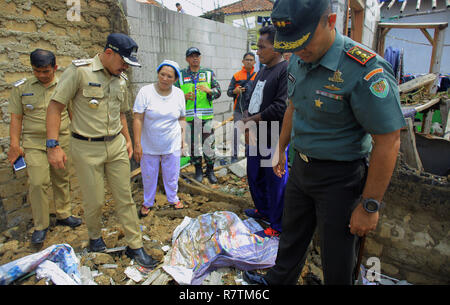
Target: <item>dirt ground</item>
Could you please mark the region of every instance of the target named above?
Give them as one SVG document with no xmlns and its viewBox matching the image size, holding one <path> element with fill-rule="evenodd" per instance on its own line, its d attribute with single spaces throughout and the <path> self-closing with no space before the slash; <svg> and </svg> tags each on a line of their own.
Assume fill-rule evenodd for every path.
<svg viewBox="0 0 450 305">
<path fill-rule="evenodd" d="M 181 223 L 185 216 L 193 218 L 203 214 L 222 210 L 234 212 L 242 219 L 247 219 L 243 212 L 245 208 L 252 208 L 252 203 L 246 178 L 240 178 L 229 172 L 224 176 L 218 178 L 219 184 L 211 186 L 205 177 L 202 183 L 211 189 L 241 198 L 241 204 L 236 204 L 231 201 L 216 201 L 213 192 L 206 196 L 179 192 L 179 197 L 185 203 L 185 208 L 181 210 L 175 210 L 170 207 L 163 192 L 163 188 L 158 187 L 154 207 L 148 216 L 139 220 L 141 225 L 144 247 L 151 256 L 161 262 L 164 260 L 165 251 L 161 250 L 165 246 L 171 246 L 172 231 Z M 80 260 L 80 266 L 86 266 L 90 268 L 91 272 L 95 272 L 94 281 L 101 285 L 133 285 L 142 283 L 136 283 L 127 277 L 124 272 L 132 261 L 121 251 L 106 254 L 92 253 L 87 252 L 88 242 L 88 235 L 85 223 L 74 229 L 61 226 L 55 226 L 56 219 L 52 214 L 51 223 L 43 247 L 37 248 L 30 243 L 33 226 L 32 222 L 6 231 L 0 234 L 0 266 L 7 263 L 42 250 L 52 245 L 64 243 L 71 245 Z M 108 248 L 113 248 L 125 246 L 123 231 L 114 210 L 114 201 L 107 187 L 102 219 L 103 225 L 103 238 Z M 307 263 L 298 284 L 320 284 L 322 276 L 320 268 L 320 256 L 311 249 Z M 73 215 L 83 217 L 83 210 L 81 204 L 81 194 L 75 178 L 71 184 L 71 191 L 73 207 Z M 143 200 L 142 181 L 138 175 L 132 182 L 132 193 L 138 210 Z M 236 285 L 242 283 L 235 280 L 242 277 L 242 272 L 233 268 L 229 268 L 227 273 L 222 278 L 222 284 L 227 285 Z M 43 279 L 38 281 L 35 274 L 30 274 L 15 281 L 12 285 L 43 285 L 50 284 Z M 186 184 L 194 184 L 186 177 L 193 177 L 193 165 L 182 170 Z M 140 270 L 144 277 L 149 274 L 150 270 L 141 269 Z M 169 285 L 177 283 L 170 277 L 165 283 Z M 242 204 L 245 200 L 249 202 L 247 206 Z M 258 270 L 263 273 L 267 270 Z"/>
</svg>

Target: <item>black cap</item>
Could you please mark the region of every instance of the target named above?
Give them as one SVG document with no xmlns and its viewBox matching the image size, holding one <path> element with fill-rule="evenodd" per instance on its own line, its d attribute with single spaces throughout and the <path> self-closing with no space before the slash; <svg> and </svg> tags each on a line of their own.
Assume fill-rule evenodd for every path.
<svg viewBox="0 0 450 305">
<path fill-rule="evenodd" d="M 277 31 L 276 32 L 274 44 L 274 49 L 279 52 L 291 52 L 298 51 L 306 47 L 310 41 L 323 14 L 330 4 L 330 0 L 277 0 L 274 5 L 272 10 L 271 19 Z"/>
<path fill-rule="evenodd" d="M 135 66 L 141 67 L 136 57 L 137 55 L 138 46 L 134 40 L 128 36 L 124 34 L 120 33 L 113 33 L 107 36 L 107 43 L 105 49 L 110 48 L 114 51 L 121 55 L 125 62 L 130 65 Z"/>
<path fill-rule="evenodd" d="M 202 55 L 201 54 L 198 48 L 194 47 L 190 47 L 186 52 L 186 57 L 187 57 L 193 54 L 197 53 L 198 55 Z"/>
</svg>

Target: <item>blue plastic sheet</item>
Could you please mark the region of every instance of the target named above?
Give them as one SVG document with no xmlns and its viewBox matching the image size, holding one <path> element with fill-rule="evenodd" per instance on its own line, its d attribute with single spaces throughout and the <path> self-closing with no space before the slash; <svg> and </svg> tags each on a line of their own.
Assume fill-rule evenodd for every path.
<svg viewBox="0 0 450 305">
<path fill-rule="evenodd" d="M 71 277 L 77 284 L 81 284 L 78 268 L 78 260 L 71 246 L 67 244 L 56 244 L 58 245 L 53 245 L 40 252 L 27 256 L 0 266 L 0 285 L 7 285 L 27 274 L 33 271 L 42 263 L 47 260 L 54 262 L 57 266 Z"/>
</svg>

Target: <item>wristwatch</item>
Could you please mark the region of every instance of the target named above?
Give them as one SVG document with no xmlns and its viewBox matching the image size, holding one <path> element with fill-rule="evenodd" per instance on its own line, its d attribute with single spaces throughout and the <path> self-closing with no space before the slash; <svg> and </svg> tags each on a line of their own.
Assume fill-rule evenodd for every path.
<svg viewBox="0 0 450 305">
<path fill-rule="evenodd" d="M 53 139 L 48 139 L 50 140 L 46 140 L 46 147 L 49 148 L 53 148 L 57 146 L 59 146 L 59 142 L 57 140 Z"/>
<path fill-rule="evenodd" d="M 362 201 L 363 208 L 369 213 L 374 213 L 378 211 L 381 207 L 381 203 L 374 199 L 370 198 L 363 198 Z"/>
</svg>

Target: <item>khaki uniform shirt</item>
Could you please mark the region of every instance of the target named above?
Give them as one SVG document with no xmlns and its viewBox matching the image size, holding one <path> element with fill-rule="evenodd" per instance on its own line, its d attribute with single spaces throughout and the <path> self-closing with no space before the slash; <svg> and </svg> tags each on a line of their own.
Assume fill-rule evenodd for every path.
<svg viewBox="0 0 450 305">
<path fill-rule="evenodd" d="M 112 76 L 102 64 L 98 55 L 90 59 L 75 60 L 63 73 L 52 97 L 52 99 L 67 106 L 71 100 L 71 105 L 72 118 L 71 131 L 85 137 L 99 137 L 117 135 L 123 127 L 120 121 L 120 113 L 130 109 L 127 97 L 126 76 L 122 73 L 120 77 Z"/>
<path fill-rule="evenodd" d="M 44 87 L 40 81 L 34 76 L 29 78 L 20 80 L 15 83 L 9 101 L 9 112 L 23 116 L 22 141 L 23 148 L 29 148 L 46 150 L 46 114 L 48 105 L 51 97 L 59 81 L 57 76 L 48 87 Z M 60 135 L 69 135 L 69 119 L 68 112 L 64 111 L 61 116 Z"/>
</svg>

